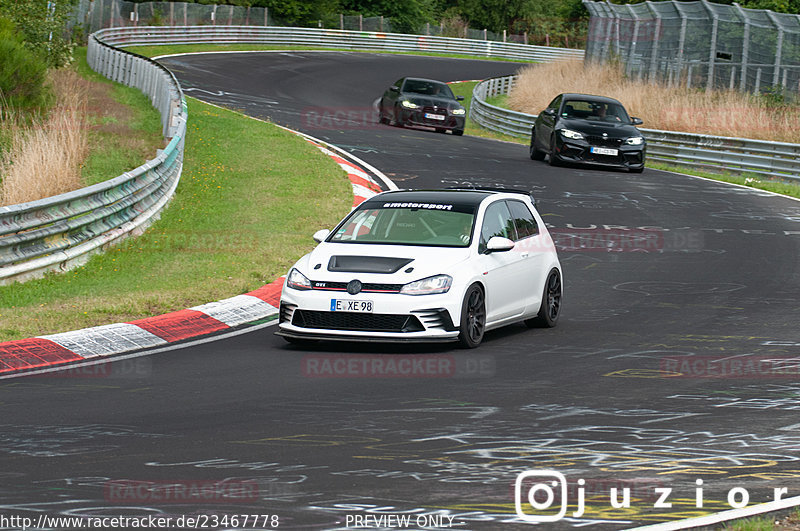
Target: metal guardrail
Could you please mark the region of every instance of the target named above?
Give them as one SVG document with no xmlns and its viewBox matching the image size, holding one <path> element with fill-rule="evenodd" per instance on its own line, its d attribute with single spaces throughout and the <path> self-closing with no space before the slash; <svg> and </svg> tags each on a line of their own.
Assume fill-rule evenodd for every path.
<svg viewBox="0 0 800 531">
<path fill-rule="evenodd" d="M 179 181 L 182 165 L 187 114 L 185 101 L 179 85 L 170 72 L 151 60 L 114 49 L 103 42 L 102 36 L 95 34 L 89 38 L 88 63 L 94 70 L 115 81 L 137 88 L 150 97 L 153 104 L 161 113 L 164 136 L 170 140 L 165 149 L 159 151 L 156 157 L 137 168 L 110 180 L 75 191 L 40 200 L 0 208 L 0 284 L 26 280 L 54 270 L 65 270 L 86 261 L 90 255 L 125 237 L 140 233 L 155 220 L 172 196 Z"/>
<path fill-rule="evenodd" d="M 528 45 L 514 43 L 431 36 L 328 29 L 264 26 L 142 26 L 123 28 L 111 28 L 98 32 L 106 43 L 118 46 L 176 44 L 229 44 L 242 43 L 279 46 L 305 46 L 370 51 L 441 53 L 542 62 L 565 58 L 583 58 L 584 50 Z"/>
<path fill-rule="evenodd" d="M 800 180 L 800 145 L 778 142 L 647 129 L 640 128 L 647 141 L 647 154 L 648 160 L 712 171 L 725 171 L 736 174 L 751 174 L 786 179 Z M 508 93 L 516 80 L 516 76 L 506 76 L 484 80 L 475 86 L 470 107 L 470 119 L 487 129 L 517 137 L 529 138 L 536 116 L 497 107 L 486 102 L 487 98 Z"/>
</svg>

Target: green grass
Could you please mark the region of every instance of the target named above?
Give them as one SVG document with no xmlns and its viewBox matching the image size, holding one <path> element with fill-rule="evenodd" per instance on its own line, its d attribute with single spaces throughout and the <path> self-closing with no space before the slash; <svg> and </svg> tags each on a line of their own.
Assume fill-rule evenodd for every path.
<svg viewBox="0 0 800 531">
<path fill-rule="evenodd" d="M 175 197 L 158 222 L 143 235 L 93 258 L 84 266 L 62 274 L 53 274 L 26 283 L 0 287 L 0 341 L 9 340 L 156 315 L 254 290 L 284 273 L 296 259 L 314 246 L 310 235 L 319 228 L 331 227 L 351 208 L 352 192 L 344 172 L 311 144 L 275 126 L 189 99 L 189 119 L 183 175 Z"/>
<path fill-rule="evenodd" d="M 344 51 L 351 52 L 355 50 L 330 47 L 316 46 L 278 46 L 247 44 L 218 45 L 214 44 L 192 44 L 190 45 L 151 45 L 120 47 L 125 50 L 148 57 L 152 57 L 182 53 L 210 52 L 219 51 L 225 52 L 240 51 L 261 51 L 280 50 L 303 51 Z M 492 57 L 484 57 L 459 54 L 453 54 L 426 52 L 399 52 L 379 50 L 366 50 L 362 53 L 377 53 L 397 55 L 412 55 L 494 61 L 524 63 L 534 63 L 530 61 Z M 363 51 L 357 49 L 354 51 Z"/>
<path fill-rule="evenodd" d="M 768 516 L 762 516 L 731 521 L 718 529 L 725 531 L 787 531 L 800 529 L 800 509 L 796 508 L 787 514 L 782 512 Z"/>
<path fill-rule="evenodd" d="M 90 69 L 86 60 L 86 47 L 75 50 L 75 69 L 83 77 L 95 83 L 107 86 L 107 95 L 96 89 L 92 91 L 93 97 L 88 110 L 88 116 L 91 126 L 89 138 L 90 153 L 82 169 L 82 178 L 87 186 L 113 178 L 137 167 L 155 156 L 156 149 L 164 147 L 160 114 L 152 105 L 148 97 L 137 89 L 114 83 Z"/>
<path fill-rule="evenodd" d="M 478 125 L 471 120 L 467 118 L 465 134 L 498 140 L 523 144 L 527 144 L 527 140 L 518 138 L 513 136 L 495 132 L 484 128 Z M 449 85 L 451 89 L 456 96 L 463 96 L 464 100 L 462 103 L 467 110 L 467 116 L 469 116 L 469 110 L 472 99 L 472 93 L 474 88 L 478 82 L 465 82 L 463 83 L 452 83 Z"/>
</svg>

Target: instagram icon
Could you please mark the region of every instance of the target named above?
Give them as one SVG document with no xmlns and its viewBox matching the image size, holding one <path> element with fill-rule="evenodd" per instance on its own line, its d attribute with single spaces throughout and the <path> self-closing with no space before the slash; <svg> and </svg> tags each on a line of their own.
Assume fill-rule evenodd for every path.
<svg viewBox="0 0 800 531">
<path fill-rule="evenodd" d="M 517 477 L 515 483 L 515 508 L 517 516 L 521 519 L 528 522 L 556 522 L 565 516 L 567 509 L 567 479 L 562 473 L 556 471 L 539 469 L 522 472 Z M 528 514 L 523 509 L 523 499 L 534 511 L 545 511 L 551 508 L 558 497 L 561 506 L 556 514 Z"/>
</svg>

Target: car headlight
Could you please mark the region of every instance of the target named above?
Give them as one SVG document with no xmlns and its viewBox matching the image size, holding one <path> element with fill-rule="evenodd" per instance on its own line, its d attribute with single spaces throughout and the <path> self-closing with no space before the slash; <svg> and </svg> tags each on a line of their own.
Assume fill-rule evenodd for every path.
<svg viewBox="0 0 800 531">
<path fill-rule="evenodd" d="M 574 139 L 576 140 L 583 139 L 583 135 L 579 132 L 567 129 L 562 129 L 559 131 L 561 135 L 567 138 Z"/>
<path fill-rule="evenodd" d="M 402 106 L 409 109 L 414 109 L 418 108 L 418 105 L 408 100 L 402 100 L 401 103 Z"/>
<path fill-rule="evenodd" d="M 293 268 L 290 272 L 287 278 L 287 286 L 294 289 L 301 290 L 308 290 L 312 289 L 310 281 L 308 278 L 295 268 Z"/>
<path fill-rule="evenodd" d="M 625 143 L 629 145 L 641 145 L 644 143 L 644 139 L 641 135 L 636 137 L 631 137 L 627 139 L 626 139 Z"/>
<path fill-rule="evenodd" d="M 423 295 L 445 293 L 449 290 L 452 284 L 452 277 L 448 275 L 437 275 L 406 284 L 401 289 L 399 293 L 411 295 Z"/>
<path fill-rule="evenodd" d="M 456 108 L 458 109 L 453 109 L 451 112 L 452 115 L 465 115 L 465 109 L 461 108 Z"/>
</svg>

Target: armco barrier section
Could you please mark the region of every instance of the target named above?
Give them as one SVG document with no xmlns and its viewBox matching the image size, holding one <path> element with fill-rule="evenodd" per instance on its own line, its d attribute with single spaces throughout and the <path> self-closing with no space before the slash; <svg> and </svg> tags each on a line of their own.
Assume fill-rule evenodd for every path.
<svg viewBox="0 0 800 531">
<path fill-rule="evenodd" d="M 647 129 L 640 128 L 647 141 L 647 159 L 674 165 L 713 171 L 725 171 L 736 174 L 752 174 L 771 177 L 800 180 L 800 145 L 787 143 Z M 517 79 L 513 75 L 484 80 L 474 88 L 469 118 L 486 129 L 518 137 L 529 138 L 536 116 L 501 108 L 487 103 L 487 98 L 508 93 Z"/>
<path fill-rule="evenodd" d="M 149 97 L 161 114 L 164 135 L 169 141 L 165 149 L 158 152 L 156 157 L 137 168 L 110 180 L 75 191 L 40 200 L 0 208 L 0 284 L 26 280 L 54 270 L 65 270 L 86 261 L 90 255 L 125 237 L 140 233 L 155 220 L 173 195 L 181 174 L 186 126 L 186 105 L 179 85 L 170 72 L 151 60 L 120 51 L 102 42 L 102 37 L 93 34 L 89 39 L 88 62 L 92 68 L 103 75 L 125 85 L 138 88 Z"/>
<path fill-rule="evenodd" d="M 443 53 L 516 60 L 544 62 L 565 58 L 584 58 L 583 50 L 445 37 L 313 28 L 261 26 L 150 26 L 144 27 L 110 28 L 97 32 L 106 43 L 119 46 L 134 45 L 187 44 L 230 44 L 243 43 L 273 46 L 301 46 L 370 51 Z"/>
</svg>

